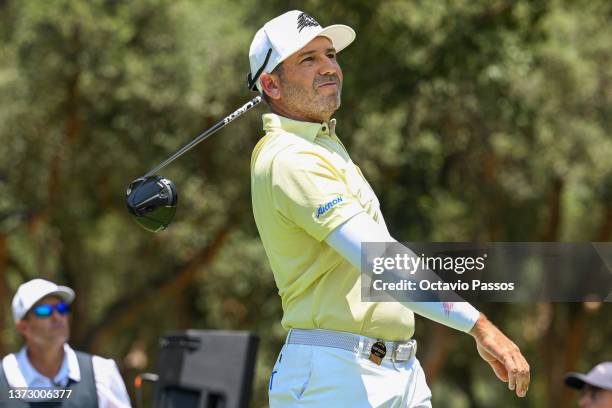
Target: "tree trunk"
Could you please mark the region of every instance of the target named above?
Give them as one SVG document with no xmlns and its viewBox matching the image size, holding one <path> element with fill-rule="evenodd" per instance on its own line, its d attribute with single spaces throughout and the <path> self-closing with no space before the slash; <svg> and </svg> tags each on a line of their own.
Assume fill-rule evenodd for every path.
<svg viewBox="0 0 612 408">
<path fill-rule="evenodd" d="M 7 236 L 4 234 L 0 234 L 0 333 L 7 331 L 10 323 L 6 318 L 9 314 L 9 303 L 12 298 L 9 289 L 6 276 L 7 254 Z M 0 358 L 8 353 L 7 346 L 4 341 L 4 336 L 0 336 Z"/>
<path fill-rule="evenodd" d="M 558 241 L 561 229 L 561 215 L 562 211 L 561 204 L 562 192 L 563 194 L 564 181 L 560 178 L 556 178 L 553 183 L 548 202 L 549 202 L 549 214 L 548 221 L 540 238 L 540 241 L 549 242 L 553 242 Z"/>
<path fill-rule="evenodd" d="M 568 408 L 572 406 L 571 402 L 572 390 L 564 385 L 564 377 L 567 372 L 574 370 L 580 357 L 589 328 L 586 322 L 586 312 L 582 304 L 556 304 L 551 304 L 552 313 L 551 323 L 540 342 L 540 348 L 545 370 L 546 387 L 549 407 L 560 408 Z M 562 314 L 564 307 L 568 318 Z"/>
<path fill-rule="evenodd" d="M 451 347 L 450 346 L 455 335 L 452 329 L 450 329 L 440 324 L 435 324 L 433 327 L 433 332 L 428 339 L 428 347 L 427 352 L 423 358 L 423 365 L 428 384 L 434 383 L 439 373 L 444 367 L 447 360 L 447 356 Z"/>
<path fill-rule="evenodd" d="M 609 241 L 612 237 L 612 205 L 606 203 L 603 220 L 599 231 L 596 238 L 596 242 L 605 242 Z"/>
</svg>

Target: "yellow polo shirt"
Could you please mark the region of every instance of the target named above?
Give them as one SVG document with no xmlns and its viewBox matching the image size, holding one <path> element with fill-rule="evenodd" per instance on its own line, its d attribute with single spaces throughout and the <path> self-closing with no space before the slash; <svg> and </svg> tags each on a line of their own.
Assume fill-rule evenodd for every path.
<svg viewBox="0 0 612 408">
<path fill-rule="evenodd" d="M 385 224 L 377 197 L 359 169 L 351 160 L 341 141 L 335 136 L 335 120 L 325 123 L 300 122 L 271 113 L 262 115 L 265 135 L 254 148 L 251 161 L 251 186 L 254 217 L 278 287 L 284 313 L 282 321 L 283 328 L 324 329 L 349 332 L 387 340 L 401 340 L 410 338 L 414 332 L 414 314 L 398 302 L 361 302 L 360 272 L 325 242 L 326 237 L 337 227 L 359 213 L 366 212 L 379 224 Z"/>
</svg>

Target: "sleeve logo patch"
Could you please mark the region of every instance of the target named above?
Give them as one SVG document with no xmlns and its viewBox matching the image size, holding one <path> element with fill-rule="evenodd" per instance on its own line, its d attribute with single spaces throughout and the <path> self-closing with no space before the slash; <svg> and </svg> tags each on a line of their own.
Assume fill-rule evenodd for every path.
<svg viewBox="0 0 612 408">
<path fill-rule="evenodd" d="M 327 203 L 319 206 L 316 213 L 316 217 L 318 218 L 336 205 L 342 202 L 342 198 L 343 197 L 339 196 L 338 197 Z"/>
</svg>

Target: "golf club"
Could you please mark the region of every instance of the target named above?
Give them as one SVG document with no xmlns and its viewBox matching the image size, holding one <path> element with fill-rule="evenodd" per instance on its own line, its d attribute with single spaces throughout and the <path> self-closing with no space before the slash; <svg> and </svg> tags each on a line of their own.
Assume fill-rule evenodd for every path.
<svg viewBox="0 0 612 408">
<path fill-rule="evenodd" d="M 163 231 L 170 223 L 175 215 L 178 196 L 175 185 L 171 180 L 155 174 L 160 170 L 178 158 L 198 144 L 260 103 L 262 99 L 261 95 L 258 95 L 198 136 L 167 159 L 150 170 L 143 176 L 136 179 L 129 184 L 126 193 L 127 206 L 137 223 L 147 230 L 153 232 Z"/>
</svg>

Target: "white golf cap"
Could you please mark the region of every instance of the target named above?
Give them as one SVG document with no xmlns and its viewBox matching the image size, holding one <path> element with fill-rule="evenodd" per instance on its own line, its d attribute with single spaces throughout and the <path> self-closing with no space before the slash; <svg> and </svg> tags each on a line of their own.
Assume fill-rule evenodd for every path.
<svg viewBox="0 0 612 408">
<path fill-rule="evenodd" d="M 254 90 L 255 85 L 261 93 L 259 77 L 260 72 L 270 72 L 279 64 L 318 36 L 324 36 L 330 39 L 337 53 L 347 47 L 356 37 L 355 31 L 348 26 L 336 24 L 324 28 L 312 17 L 306 13 L 298 10 L 294 10 L 285 13 L 267 22 L 262 28 L 258 30 L 253 39 L 249 50 L 250 72 L 248 77 L 249 89 Z M 252 78 L 257 79 L 253 84 Z"/>
<path fill-rule="evenodd" d="M 585 384 L 596 387 L 612 391 L 612 361 L 607 361 L 599 364 L 592 368 L 586 375 L 581 373 L 573 372 L 566 375 L 565 382 L 568 386 L 578 389 L 582 389 Z"/>
<path fill-rule="evenodd" d="M 59 286 L 52 282 L 42 279 L 33 279 L 19 286 L 19 287 L 12 301 L 12 307 L 13 317 L 15 321 L 21 320 L 32 307 L 36 303 L 43 298 L 47 296 L 57 296 L 70 304 L 75 297 L 75 293 L 71 288 L 64 286 Z"/>
</svg>

